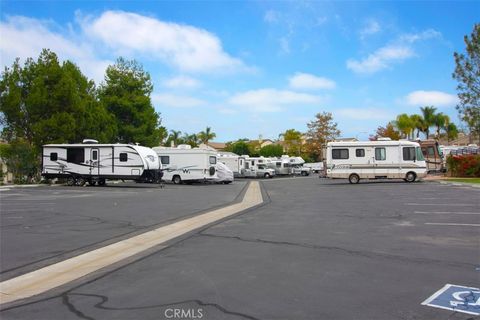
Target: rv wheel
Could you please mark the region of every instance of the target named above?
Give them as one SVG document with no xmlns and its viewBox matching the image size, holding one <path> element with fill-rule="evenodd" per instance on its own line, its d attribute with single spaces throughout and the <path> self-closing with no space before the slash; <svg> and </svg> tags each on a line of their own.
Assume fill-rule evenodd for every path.
<svg viewBox="0 0 480 320">
<path fill-rule="evenodd" d="M 405 178 L 405 181 L 408 182 L 414 182 L 416 179 L 416 174 L 413 172 L 408 172 Z"/>
<path fill-rule="evenodd" d="M 351 174 L 349 177 L 349 182 L 352 184 L 358 184 L 360 180 L 359 176 L 356 174 Z"/>
<path fill-rule="evenodd" d="M 81 177 L 76 180 L 76 185 L 80 186 L 84 186 L 86 184 L 86 180 L 83 178 Z"/>
<path fill-rule="evenodd" d="M 265 173 L 264 176 L 264 178 L 268 178 L 266 179 L 271 178 L 270 174 L 269 173 Z"/>
<path fill-rule="evenodd" d="M 73 176 L 69 176 L 66 181 L 66 183 L 68 186 L 72 186 L 75 185 L 75 181 L 76 182 L 74 177 Z"/>
<path fill-rule="evenodd" d="M 90 179 L 89 178 L 88 183 L 90 186 L 95 186 L 96 182 L 96 180 Z"/>
<path fill-rule="evenodd" d="M 172 178 L 172 182 L 175 184 L 180 184 L 182 181 L 181 177 L 177 175 L 176 175 Z"/>
<path fill-rule="evenodd" d="M 105 186 L 106 184 L 106 180 L 102 178 L 103 179 L 99 179 L 98 181 L 98 185 L 101 186 Z"/>
</svg>

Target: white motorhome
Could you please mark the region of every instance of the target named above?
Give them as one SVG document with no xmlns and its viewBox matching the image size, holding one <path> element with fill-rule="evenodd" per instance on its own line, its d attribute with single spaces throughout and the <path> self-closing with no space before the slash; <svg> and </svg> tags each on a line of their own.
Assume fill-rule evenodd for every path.
<svg viewBox="0 0 480 320">
<path fill-rule="evenodd" d="M 269 165 L 269 167 L 275 170 L 276 175 L 287 175 L 292 174 L 292 170 L 289 157 L 285 155 L 283 157 L 271 159 L 271 161 Z"/>
<path fill-rule="evenodd" d="M 268 178 L 273 178 L 275 175 L 275 170 L 269 167 L 271 163 L 271 159 L 266 158 L 262 157 L 245 157 L 245 167 L 243 173 L 243 177 Z"/>
<path fill-rule="evenodd" d="M 340 178 L 349 179 L 349 183 L 358 183 L 360 179 L 403 179 L 408 182 L 413 182 L 417 179 L 425 177 L 427 173 L 426 163 L 419 144 L 415 142 L 400 140 L 402 141 L 378 141 L 336 142 L 329 142 L 327 145 L 327 177 L 335 179 Z"/>
<path fill-rule="evenodd" d="M 165 181 L 171 181 L 176 184 L 179 184 L 183 182 L 200 182 L 213 181 L 218 179 L 216 168 L 217 160 L 217 152 L 212 150 L 199 148 L 192 148 L 188 145 L 180 145 L 177 147 L 154 147 L 153 149 L 158 156 L 162 165 L 164 175 L 163 177 Z"/>
<path fill-rule="evenodd" d="M 99 144 L 94 140 L 84 140 L 83 144 L 50 144 L 42 146 L 42 176 L 48 179 L 57 178 L 67 178 L 67 185 L 83 185 L 87 182 L 91 185 L 105 185 L 107 179 L 113 180 L 117 179 L 126 180 L 134 180 L 140 182 L 160 183 L 162 175 L 161 165 L 156 154 L 152 149 L 136 145 L 124 144 Z"/>
</svg>

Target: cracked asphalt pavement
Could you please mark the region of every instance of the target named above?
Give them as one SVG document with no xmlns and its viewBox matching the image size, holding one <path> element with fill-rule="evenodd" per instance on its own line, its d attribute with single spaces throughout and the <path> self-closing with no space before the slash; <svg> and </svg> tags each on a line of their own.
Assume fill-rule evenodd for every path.
<svg viewBox="0 0 480 320">
<path fill-rule="evenodd" d="M 315 177 L 262 180 L 265 203 L 261 206 L 192 233 L 167 247 L 163 247 L 69 286 L 1 311 L 0 319 L 290 319 L 478 319 L 476 316 L 419 305 L 447 283 L 478 287 L 480 280 L 480 191 L 474 188 L 433 183 L 369 182 L 351 185 L 342 181 L 331 181 Z M 168 200 L 161 200 L 163 190 L 154 191 L 122 189 L 125 193 L 120 195 L 109 189 L 94 189 L 95 197 L 75 198 L 83 192 L 72 189 L 66 191 L 84 208 L 76 213 L 58 198 L 43 200 L 50 203 L 42 213 L 32 214 L 37 231 L 45 237 L 24 254 L 7 252 L 3 250 L 19 250 L 37 237 L 28 232 L 18 234 L 2 232 L 2 268 L 24 264 L 31 251 L 37 253 L 36 259 L 64 249 L 58 242 L 58 235 L 47 235 L 50 228 L 67 239 L 73 235 L 79 236 L 71 244 L 72 248 L 129 231 L 155 224 L 233 201 L 245 186 L 245 181 L 238 181 L 232 186 L 174 186 L 167 198 L 171 200 L 164 212 L 159 210 Z M 6 230 L 18 228 L 19 221 L 5 220 L 2 194 L 2 227 L 8 222 Z M 30 198 L 40 197 L 48 192 L 42 189 L 28 190 Z M 11 204 L 9 215 L 27 215 L 20 210 Z M 187 194 L 195 194 L 195 203 L 189 204 Z M 75 232 L 96 235 L 88 240 Z M 53 223 L 46 229 L 45 220 Z M 143 213 L 154 208 L 159 211 Z M 142 203 L 136 210 L 135 203 Z"/>
</svg>

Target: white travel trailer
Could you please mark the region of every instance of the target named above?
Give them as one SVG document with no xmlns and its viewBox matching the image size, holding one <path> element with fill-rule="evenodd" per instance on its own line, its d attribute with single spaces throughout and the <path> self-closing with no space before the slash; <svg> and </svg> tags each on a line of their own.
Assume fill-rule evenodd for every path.
<svg viewBox="0 0 480 320">
<path fill-rule="evenodd" d="M 350 183 L 358 183 L 360 179 L 403 179 L 408 182 L 412 182 L 417 179 L 425 177 L 427 172 L 426 163 L 419 144 L 414 141 L 385 141 L 331 142 L 327 144 L 327 177 L 332 178 L 348 178 Z"/>
<path fill-rule="evenodd" d="M 228 155 L 224 155 L 220 154 L 217 160 L 227 166 L 233 173 L 234 177 L 241 177 L 244 175 L 245 167 L 245 160 L 246 156 L 239 156 L 234 154 Z"/>
<path fill-rule="evenodd" d="M 152 149 L 136 145 L 124 144 L 99 144 L 94 140 L 84 140 L 83 144 L 52 144 L 44 145 L 42 149 L 42 176 L 48 179 L 55 178 L 67 178 L 67 185 L 83 185 L 87 182 L 91 185 L 105 185 L 107 179 L 113 180 L 117 179 L 126 180 L 134 180 L 140 182 L 160 183 L 162 175 L 161 165 L 156 154 Z"/>
<path fill-rule="evenodd" d="M 217 160 L 217 152 L 212 150 L 197 148 L 192 148 L 188 145 L 180 145 L 176 148 L 166 147 L 154 147 L 153 149 L 158 156 L 162 165 L 164 175 L 163 177 L 165 181 L 171 181 L 176 184 L 179 184 L 183 182 L 200 182 L 213 181 L 218 179 L 216 168 Z"/>
</svg>

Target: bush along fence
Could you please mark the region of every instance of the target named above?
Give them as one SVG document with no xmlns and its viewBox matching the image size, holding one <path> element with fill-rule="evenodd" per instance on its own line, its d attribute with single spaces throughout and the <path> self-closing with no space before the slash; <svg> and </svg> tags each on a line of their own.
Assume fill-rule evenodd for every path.
<svg viewBox="0 0 480 320">
<path fill-rule="evenodd" d="M 469 154 L 465 155 L 448 155 L 447 161 L 448 171 L 452 177 L 480 177 L 480 155 L 476 154 Z"/>
</svg>

